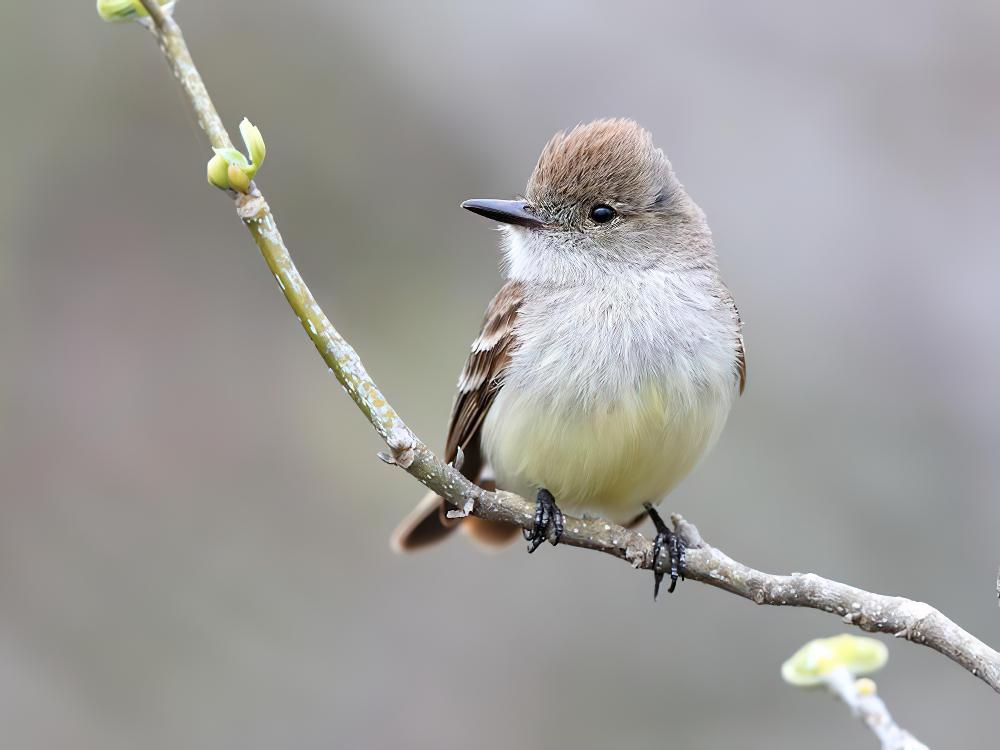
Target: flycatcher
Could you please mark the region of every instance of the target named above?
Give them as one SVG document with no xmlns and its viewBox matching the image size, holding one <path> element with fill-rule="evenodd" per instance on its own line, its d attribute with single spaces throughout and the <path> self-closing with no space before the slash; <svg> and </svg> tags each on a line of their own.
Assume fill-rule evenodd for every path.
<svg viewBox="0 0 1000 750">
<path fill-rule="evenodd" d="M 563 529 L 562 509 L 596 514 L 633 526 L 648 513 L 658 528 L 654 556 L 670 551 L 671 592 L 682 569 L 681 543 L 653 509 L 695 466 L 720 435 L 733 402 L 745 386 L 746 368 L 740 318 L 732 297 L 720 276 L 716 254 L 705 216 L 678 181 L 664 152 L 655 146 L 649 133 L 630 120 L 608 118 L 556 134 L 544 148 L 520 200 L 467 200 L 462 207 L 502 224 L 503 269 L 508 280 L 492 300 L 459 381 L 446 442 L 445 460 L 461 459 L 461 472 L 487 490 L 494 487 L 537 499 L 534 530 L 524 532 L 530 553 L 547 538 L 555 545 Z M 460 525 L 479 541 L 501 545 L 516 536 L 516 527 L 475 518 L 448 519 L 445 501 L 432 493 L 401 524 L 391 540 L 396 550 L 413 550 L 440 540 Z M 656 590 L 664 574 L 656 564 Z"/>
</svg>

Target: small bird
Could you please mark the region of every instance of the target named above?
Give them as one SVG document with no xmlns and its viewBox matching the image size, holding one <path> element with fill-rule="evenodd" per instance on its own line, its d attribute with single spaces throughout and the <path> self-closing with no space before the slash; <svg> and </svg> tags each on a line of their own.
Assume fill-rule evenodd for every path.
<svg viewBox="0 0 1000 750">
<path fill-rule="evenodd" d="M 521 199 L 512 200 L 474 199 L 461 206 L 501 224 L 505 283 L 491 302 L 459 381 L 446 442 L 445 459 L 456 463 L 464 475 L 486 489 L 498 488 L 536 499 L 534 529 L 524 532 L 531 553 L 547 538 L 556 545 L 564 527 L 562 509 L 599 515 L 626 525 L 637 525 L 648 514 L 656 525 L 654 597 L 662 579 L 660 552 L 670 551 L 671 592 L 683 567 L 683 545 L 653 509 L 694 467 L 717 439 L 747 376 L 739 310 L 720 276 L 711 234 L 704 215 L 679 182 L 664 152 L 655 146 L 649 133 L 630 119 L 603 119 L 556 134 L 544 147 Z M 481 542 L 498 545 L 515 538 L 517 527 L 472 517 L 447 518 L 447 503 L 431 492 L 395 530 L 391 543 L 397 551 L 415 550 L 442 539 L 459 525 Z"/>
</svg>

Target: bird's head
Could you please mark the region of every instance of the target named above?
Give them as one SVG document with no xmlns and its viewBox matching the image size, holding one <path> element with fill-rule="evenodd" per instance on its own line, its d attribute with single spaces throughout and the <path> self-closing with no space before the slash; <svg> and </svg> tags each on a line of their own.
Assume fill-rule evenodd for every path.
<svg viewBox="0 0 1000 750">
<path fill-rule="evenodd" d="M 558 133 L 545 145 L 521 199 L 511 200 L 475 199 L 462 204 L 465 208 L 501 223 L 505 228 L 507 261 L 512 278 L 543 278 L 562 282 L 615 270 L 615 266 L 643 270 L 673 262 L 684 265 L 711 255 L 711 241 L 703 214 L 685 192 L 663 151 L 655 146 L 649 133 L 630 119 L 604 119 Z"/>
</svg>

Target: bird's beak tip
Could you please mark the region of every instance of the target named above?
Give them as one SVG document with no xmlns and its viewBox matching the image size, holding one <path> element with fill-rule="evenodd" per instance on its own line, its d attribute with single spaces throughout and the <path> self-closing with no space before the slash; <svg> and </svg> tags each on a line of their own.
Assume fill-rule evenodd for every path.
<svg viewBox="0 0 1000 750">
<path fill-rule="evenodd" d="M 521 200 L 471 199 L 462 202 L 460 207 L 501 223 L 532 228 L 540 228 L 545 224 L 534 208 L 525 201 Z"/>
</svg>

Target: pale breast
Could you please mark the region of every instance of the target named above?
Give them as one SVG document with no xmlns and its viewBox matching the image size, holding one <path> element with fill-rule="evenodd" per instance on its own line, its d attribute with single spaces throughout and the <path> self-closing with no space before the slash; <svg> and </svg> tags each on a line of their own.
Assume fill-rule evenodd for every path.
<svg viewBox="0 0 1000 750">
<path fill-rule="evenodd" d="M 519 346 L 504 377 L 504 384 L 483 425 L 482 444 L 500 487 L 531 497 L 542 486 L 552 492 L 561 506 L 572 511 L 591 510 L 623 522 L 639 513 L 643 502 L 657 502 L 688 474 L 720 434 L 738 387 L 736 352 L 738 325 L 710 290 L 688 289 L 673 283 L 665 294 L 659 279 L 655 294 L 641 286 L 582 295 L 576 290 L 551 291 L 526 301 L 518 320 Z"/>
</svg>

